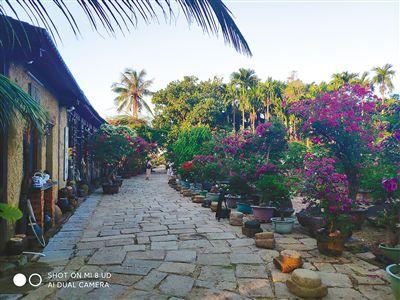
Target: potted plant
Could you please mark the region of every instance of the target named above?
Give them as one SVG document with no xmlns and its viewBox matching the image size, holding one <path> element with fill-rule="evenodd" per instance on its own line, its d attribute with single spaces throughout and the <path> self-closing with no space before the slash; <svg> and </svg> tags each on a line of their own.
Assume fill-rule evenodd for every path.
<svg viewBox="0 0 400 300">
<path fill-rule="evenodd" d="M 385 179 L 382 181 L 382 185 L 386 193 L 384 210 L 378 216 L 378 224 L 385 227 L 387 231 L 387 240 L 386 244 L 380 244 L 379 247 L 382 253 L 387 257 L 393 261 L 399 263 L 400 261 L 400 247 L 396 247 L 397 244 L 399 244 L 400 236 L 400 199 L 396 198 L 396 193 L 398 189 L 398 178 L 391 178 L 389 179 Z"/>
<path fill-rule="evenodd" d="M 316 155 L 308 153 L 305 157 L 304 164 L 304 187 L 303 194 L 312 205 L 319 206 L 321 210 L 321 217 L 323 218 L 325 226 L 317 232 L 317 245 L 320 252 L 326 255 L 338 256 L 343 253 L 345 243 L 351 231 L 352 224 L 349 212 L 353 203 L 349 196 L 348 182 L 346 175 L 335 171 L 335 160 L 328 157 L 317 157 Z"/>
<path fill-rule="evenodd" d="M 231 174 L 234 175 L 229 178 L 228 190 L 229 194 L 226 196 L 228 208 L 238 208 L 238 212 L 249 213 L 251 210 L 250 204 L 246 203 L 246 199 L 252 190 L 247 180 L 245 180 L 241 175 Z"/>
<path fill-rule="evenodd" d="M 386 272 L 388 273 L 389 279 L 393 293 L 395 299 L 400 299 L 400 264 L 393 264 L 388 266 L 387 265 Z"/>
<path fill-rule="evenodd" d="M 290 203 L 291 206 L 290 193 L 288 187 L 286 186 L 284 177 L 276 172 L 270 172 L 264 174 L 257 180 L 255 184 L 260 194 L 261 202 L 260 206 L 253 206 L 253 213 L 256 219 L 260 221 L 267 222 L 272 221 L 272 219 L 274 212 L 277 208 L 281 208 L 282 214 L 281 218 L 275 218 L 274 224 L 278 224 L 277 233 L 280 229 L 283 231 L 291 231 L 294 223 L 294 218 L 284 218 L 284 208 Z"/>
</svg>

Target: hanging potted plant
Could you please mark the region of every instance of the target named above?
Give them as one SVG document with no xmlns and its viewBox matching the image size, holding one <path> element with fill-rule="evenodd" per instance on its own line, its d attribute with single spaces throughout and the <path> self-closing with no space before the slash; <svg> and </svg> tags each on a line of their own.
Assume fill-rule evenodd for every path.
<svg viewBox="0 0 400 300">
<path fill-rule="evenodd" d="M 398 178 L 392 178 L 388 179 L 384 179 L 381 184 L 386 192 L 385 209 L 378 216 L 378 225 L 384 226 L 386 228 L 387 232 L 386 244 L 380 244 L 379 247 L 381 251 L 386 257 L 395 262 L 400 263 L 400 247 L 395 246 L 399 244 L 400 238 L 400 199 L 396 197 L 396 193 L 398 189 Z"/>
<path fill-rule="evenodd" d="M 323 220 L 325 225 L 323 229 L 318 230 L 317 237 L 317 245 L 320 252 L 326 255 L 338 256 L 342 254 L 344 250 L 345 243 L 351 231 L 352 221 L 349 213 L 353 202 L 349 197 L 348 182 L 345 174 L 337 173 L 334 166 L 335 160 L 331 158 L 323 157 L 317 157 L 312 154 L 307 154 L 305 158 L 304 165 L 305 169 L 304 174 L 304 187 L 303 194 L 310 203 L 320 207 Z"/>
</svg>

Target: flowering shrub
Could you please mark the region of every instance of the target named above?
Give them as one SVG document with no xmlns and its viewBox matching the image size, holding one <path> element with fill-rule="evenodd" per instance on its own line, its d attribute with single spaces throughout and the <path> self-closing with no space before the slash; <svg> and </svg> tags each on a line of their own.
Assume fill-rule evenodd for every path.
<svg viewBox="0 0 400 300">
<path fill-rule="evenodd" d="M 341 164 L 349 182 L 350 194 L 354 199 L 359 187 L 359 171 L 362 161 L 363 155 L 374 149 L 374 116 L 376 116 L 378 99 L 372 93 L 370 89 L 359 85 L 346 85 L 340 89 L 317 96 L 314 100 L 310 99 L 301 100 L 292 104 L 291 111 L 304 122 L 301 129 L 304 134 L 312 139 L 314 143 L 323 144 L 330 150 L 331 155 L 337 159 L 337 162 Z"/>
<path fill-rule="evenodd" d="M 390 233 L 394 236 L 393 240 L 388 242 L 391 246 L 395 246 L 399 241 L 399 236 L 400 232 L 397 225 L 400 221 L 400 198 L 395 196 L 396 191 L 398 191 L 399 187 L 400 173 L 399 176 L 382 180 L 382 185 L 386 193 L 385 203 L 386 205 L 384 211 L 378 217 L 378 223 L 383 226 L 385 226 Z"/>
<path fill-rule="evenodd" d="M 114 126 L 105 124 L 100 127 L 98 132 L 93 136 L 90 145 L 93 150 L 96 160 L 100 162 L 106 170 L 108 170 L 110 174 L 119 167 L 124 167 L 128 165 L 134 166 L 135 168 L 142 166 L 144 160 L 148 152 L 155 148 L 156 144 L 150 144 L 140 137 L 138 137 L 128 128 L 124 126 Z"/>
<path fill-rule="evenodd" d="M 306 154 L 304 161 L 304 187 L 303 194 L 309 202 L 320 207 L 328 230 L 330 233 L 338 230 L 343 232 L 349 229 L 345 225 L 349 217 L 348 213 L 352 206 L 353 202 L 349 195 L 347 176 L 345 174 L 337 173 L 334 166 L 335 162 L 333 158 L 324 157 L 320 158 L 312 154 Z"/>
</svg>

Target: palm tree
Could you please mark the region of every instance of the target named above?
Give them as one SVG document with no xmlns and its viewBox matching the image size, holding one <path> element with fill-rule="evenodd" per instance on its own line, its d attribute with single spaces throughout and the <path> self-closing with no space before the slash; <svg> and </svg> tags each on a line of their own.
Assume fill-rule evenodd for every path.
<svg viewBox="0 0 400 300">
<path fill-rule="evenodd" d="M 224 99 L 224 105 L 227 107 L 231 107 L 232 111 L 232 122 L 233 129 L 236 133 L 236 114 L 238 106 L 239 91 L 236 86 L 237 85 L 231 84 L 227 84 L 225 88 Z"/>
<path fill-rule="evenodd" d="M 254 70 L 248 69 L 240 68 L 238 72 L 233 72 L 231 75 L 231 83 L 235 85 L 238 88 L 240 96 L 239 97 L 239 108 L 242 113 L 242 130 L 245 126 L 245 114 L 248 109 L 250 105 L 249 101 L 249 97 L 250 89 L 257 84 L 259 80 L 256 75 Z"/>
<path fill-rule="evenodd" d="M 282 100 L 282 90 L 283 86 L 279 81 L 275 80 L 270 77 L 268 77 L 266 81 L 262 86 L 263 94 L 264 95 L 263 99 L 263 103 L 265 110 L 264 115 L 265 113 L 265 121 L 269 121 L 271 117 L 271 105 L 274 103 L 278 102 L 278 100 Z"/>
<path fill-rule="evenodd" d="M 255 125 L 260 109 L 262 106 L 262 101 L 264 97 L 264 91 L 262 85 L 258 83 L 258 84 L 254 85 L 250 88 L 249 95 L 249 103 L 250 117 L 251 127 L 253 134 L 255 131 Z"/>
<path fill-rule="evenodd" d="M 392 68 L 394 67 L 390 64 L 386 64 L 382 67 L 374 67 L 371 71 L 375 72 L 375 76 L 372 78 L 372 82 L 378 86 L 381 94 L 382 96 L 382 105 L 384 102 L 386 89 L 390 92 L 393 90 L 394 86 L 392 81 L 394 74 L 395 76 L 395 72 Z"/>
<path fill-rule="evenodd" d="M 351 73 L 347 71 L 346 71 L 339 73 L 335 73 L 332 75 L 332 79 L 330 83 L 333 87 L 334 89 L 338 89 L 344 85 L 347 84 L 351 84 L 356 82 L 359 75 L 358 73 Z"/>
<path fill-rule="evenodd" d="M 152 20 L 157 20 L 158 15 L 163 15 L 166 20 L 174 20 L 176 15 L 181 11 L 189 23 L 196 22 L 205 32 L 217 35 L 221 32 L 225 42 L 231 44 L 239 52 L 251 56 L 251 51 L 244 37 L 235 23 L 231 12 L 221 0 L 175 0 L 173 4 L 168 0 L 153 1 L 143 0 L 126 0 L 122 1 L 108 0 L 92 0 L 88 1 L 76 0 L 51 0 L 47 1 L 36 0 L 34 1 L 0 1 L 0 29 L 5 29 L 9 34 L 5 37 L 0 37 L 0 44 L 4 43 L 6 39 L 16 39 L 14 33 L 17 28 L 23 27 L 24 22 L 18 21 L 26 17 L 38 26 L 43 26 L 49 31 L 53 38 L 57 36 L 61 39 L 57 28 L 62 24 L 61 19 L 66 20 L 74 34 L 80 34 L 80 26 L 87 26 L 86 21 L 97 31 L 103 30 L 113 35 L 118 31 L 125 33 L 136 27 L 139 18 L 148 23 Z M 17 22 L 13 22 L 6 16 L 13 16 Z M 82 19 L 81 16 L 86 16 L 87 20 Z"/>
<path fill-rule="evenodd" d="M 28 120 L 33 126 L 37 128 L 39 132 L 42 132 L 48 116 L 47 113 L 41 105 L 25 92 L 17 85 L 5 76 L 0 75 L 0 97 L 1 101 L 0 110 L 0 134 L 5 134 L 7 130 L 18 113 L 23 119 Z"/>
<path fill-rule="evenodd" d="M 131 110 L 133 118 L 138 118 L 138 112 L 145 108 L 149 113 L 153 114 L 149 106 L 144 99 L 144 97 L 152 94 L 149 90 L 150 85 L 153 83 L 153 80 L 145 80 L 146 75 L 146 71 L 142 70 L 139 72 L 129 68 L 127 68 L 121 75 L 121 82 L 112 84 L 112 91 L 119 95 L 114 100 L 117 106 L 117 111 L 120 112 L 125 109 Z"/>
<path fill-rule="evenodd" d="M 363 72 L 357 81 L 360 83 L 358 84 L 360 84 L 365 87 L 365 86 L 369 86 L 370 84 L 370 80 L 368 79 L 369 73 L 370 72 L 367 71 Z"/>
</svg>

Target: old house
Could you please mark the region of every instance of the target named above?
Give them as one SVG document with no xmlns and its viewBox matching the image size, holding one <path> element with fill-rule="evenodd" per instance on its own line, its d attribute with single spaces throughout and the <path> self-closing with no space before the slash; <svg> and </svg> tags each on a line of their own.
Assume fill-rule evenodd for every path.
<svg viewBox="0 0 400 300">
<path fill-rule="evenodd" d="M 22 119 L 17 117 L 5 135 L 0 136 L 0 201 L 16 206 L 21 206 L 20 199 L 21 187 L 24 175 L 32 176 L 36 171 L 48 170 L 55 185 L 51 192 L 56 199 L 58 189 L 65 187 L 67 180 L 84 179 L 89 181 L 96 177 L 97 169 L 92 160 L 90 152 L 87 148 L 87 139 L 104 121 L 91 105 L 72 75 L 62 58 L 48 32 L 44 29 L 20 22 L 18 26 L 13 26 L 17 29 L 11 37 L 8 31 L 0 30 L 2 44 L 0 46 L 0 73 L 6 76 L 17 84 L 43 106 L 48 113 L 48 121 L 46 125 L 44 134 L 40 134 Z M 9 237 L 14 234 L 15 226 L 1 220 L 0 235 L 0 248 Z M 24 143 L 28 151 L 24 152 Z M 18 22 L 12 19 L 8 19 L 12 22 Z"/>
</svg>

